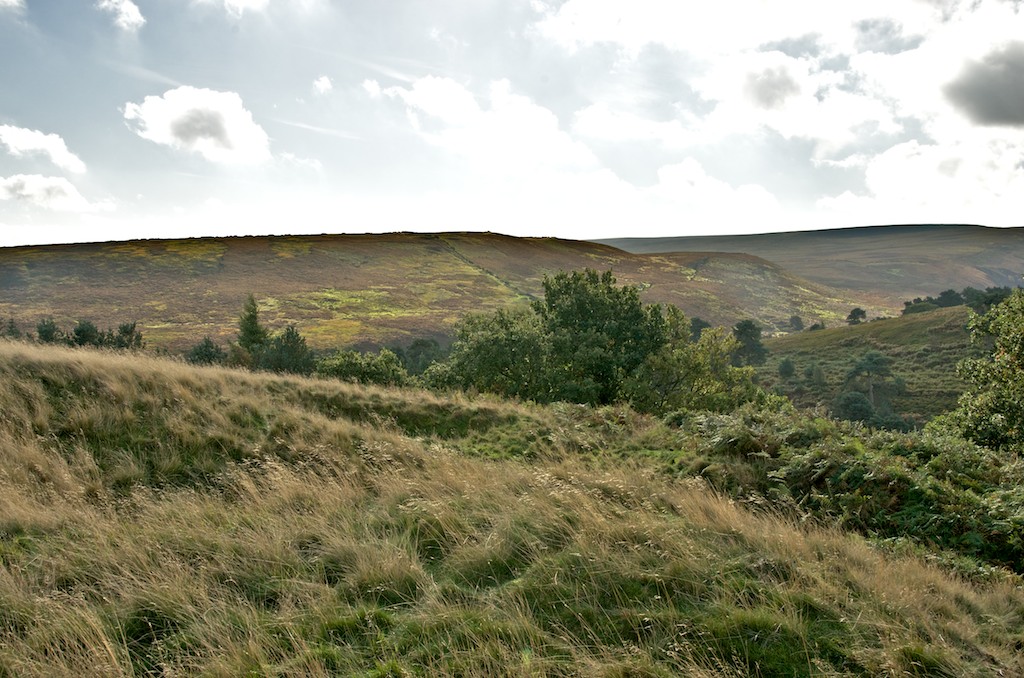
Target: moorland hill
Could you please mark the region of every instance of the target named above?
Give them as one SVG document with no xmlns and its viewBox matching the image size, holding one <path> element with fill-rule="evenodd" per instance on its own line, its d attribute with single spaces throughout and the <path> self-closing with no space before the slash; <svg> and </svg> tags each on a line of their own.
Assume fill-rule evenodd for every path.
<svg viewBox="0 0 1024 678">
<path fill-rule="evenodd" d="M 903 300 L 935 294 L 946 289 L 1018 286 L 1024 273 L 1024 228 L 991 228 L 967 225 L 898 225 L 750 235 L 612 239 L 601 242 L 635 253 L 658 253 L 700 250 L 752 254 L 774 262 L 795 275 L 859 295 L 878 304 L 900 305 Z"/>
<path fill-rule="evenodd" d="M 633 254 L 601 244 L 553 239 L 515 238 L 491 234 L 408 234 L 225 238 L 165 241 L 142 241 L 0 249 L 0 318 L 13 317 L 27 332 L 46 317 L 66 328 L 85 318 L 103 328 L 135 320 L 150 346 L 183 351 L 207 334 L 219 342 L 233 338 L 240 309 L 248 294 L 255 295 L 268 325 L 276 329 L 294 322 L 313 347 L 404 345 L 419 337 L 448 337 L 455 323 L 468 313 L 526 303 L 541 293 L 544 275 L 585 268 L 613 270 L 620 283 L 643 286 L 645 302 L 671 303 L 716 325 L 730 325 L 743 318 L 754 318 L 770 332 L 786 328 L 792 314 L 814 321 L 840 322 L 855 304 L 875 315 L 893 311 L 868 299 L 800 278 L 784 268 L 752 255 L 701 251 L 660 254 Z"/>
</svg>

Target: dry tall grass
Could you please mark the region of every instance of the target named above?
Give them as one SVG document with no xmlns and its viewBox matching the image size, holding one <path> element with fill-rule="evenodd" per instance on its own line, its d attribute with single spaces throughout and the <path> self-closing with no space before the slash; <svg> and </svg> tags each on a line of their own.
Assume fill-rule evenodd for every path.
<svg viewBox="0 0 1024 678">
<path fill-rule="evenodd" d="M 693 482 L 675 482 L 640 466 L 571 457 L 590 433 L 560 433 L 550 412 L 506 403 L 189 367 L 168 361 L 4 343 L 0 353 L 0 676 L 282 675 L 457 676 L 1024 675 L 1024 595 L 1017 581 L 970 585 L 920 561 L 883 555 L 857 537 L 750 513 Z M 469 458 L 445 441 L 482 440 L 511 426 L 543 428 L 555 455 L 534 461 Z"/>
</svg>

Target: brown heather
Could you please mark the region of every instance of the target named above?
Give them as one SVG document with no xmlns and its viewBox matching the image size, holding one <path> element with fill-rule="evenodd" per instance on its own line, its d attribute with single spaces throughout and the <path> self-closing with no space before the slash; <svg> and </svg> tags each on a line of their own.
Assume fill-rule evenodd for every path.
<svg viewBox="0 0 1024 678">
<path fill-rule="evenodd" d="M 588 423 L 586 412 L 535 407 L 483 399 L 197 368 L 159 359 L 0 343 L 0 676 L 409 676 L 1024 676 L 1024 590 L 1012 575 L 983 584 L 965 582 L 921 560 L 882 554 L 859 537 L 750 512 L 712 493 L 700 482 L 671 480 L 643 463 L 601 452 L 605 444 L 625 449 L 616 432 Z M 658 435 L 651 421 L 624 414 L 623 425 L 646 446 Z"/>
</svg>

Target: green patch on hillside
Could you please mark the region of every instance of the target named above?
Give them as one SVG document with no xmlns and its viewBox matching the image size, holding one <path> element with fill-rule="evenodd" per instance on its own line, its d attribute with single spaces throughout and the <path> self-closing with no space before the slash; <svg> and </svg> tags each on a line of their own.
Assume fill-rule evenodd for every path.
<svg viewBox="0 0 1024 678">
<path fill-rule="evenodd" d="M 976 353 L 978 348 L 972 346 L 967 328 L 969 310 L 965 307 L 955 307 L 894 318 L 877 320 L 851 326 L 845 325 L 817 331 L 804 331 L 764 341 L 769 353 L 768 361 L 759 368 L 760 384 L 786 394 L 800 407 L 830 406 L 846 386 L 847 376 L 857 360 L 870 351 L 877 351 L 893 359 L 892 371 L 905 383 L 905 388 L 892 399 L 897 413 L 920 424 L 953 408 L 965 385 L 955 372 L 958 362 Z M 784 379 L 779 374 L 779 365 L 786 359 L 792 362 L 796 372 L 792 378 Z"/>
</svg>

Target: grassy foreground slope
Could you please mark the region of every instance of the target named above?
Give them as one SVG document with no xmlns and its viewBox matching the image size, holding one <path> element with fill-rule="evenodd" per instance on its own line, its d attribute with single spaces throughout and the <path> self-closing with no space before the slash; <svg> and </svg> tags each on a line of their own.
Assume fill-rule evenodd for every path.
<svg viewBox="0 0 1024 678">
<path fill-rule="evenodd" d="M 453 676 L 621 676 L 1020 675 L 1024 670 L 1024 596 L 1017 578 L 970 585 L 916 559 L 883 555 L 858 537 L 747 512 L 696 481 L 679 481 L 607 452 L 686 445 L 677 429 L 626 413 L 516 404 L 186 366 L 150 359 L 0 342 L 0 676 L 276 675 Z"/>
<path fill-rule="evenodd" d="M 130 242 L 0 249 L 0 321 L 12 316 L 29 332 L 42 318 L 53 317 L 65 330 L 84 318 L 104 328 L 135 320 L 150 346 L 184 351 L 208 335 L 223 342 L 234 337 L 242 304 L 251 292 L 259 302 L 264 321 L 275 330 L 294 322 L 313 348 L 412 343 L 415 338 L 449 335 L 455 323 L 470 311 L 486 311 L 526 302 L 542 292 L 543 276 L 587 267 L 614 271 L 620 283 L 644 286 L 647 302 L 668 302 L 716 324 L 730 325 L 743 318 L 756 318 L 768 328 L 785 327 L 791 315 L 834 323 L 859 303 L 874 314 L 881 310 L 820 284 L 809 283 L 762 259 L 744 254 L 708 254 L 635 255 L 600 244 L 543 238 L 515 238 L 491 234 L 408 234 L 233 238 Z"/>
<path fill-rule="evenodd" d="M 806 331 L 769 339 L 764 342 L 769 351 L 768 361 L 759 368 L 760 383 L 769 388 L 780 387 L 798 406 L 811 407 L 830 404 L 843 390 L 849 370 L 867 351 L 877 351 L 893 359 L 892 372 L 906 383 L 905 390 L 893 397 L 893 405 L 898 413 L 921 423 L 955 408 L 965 385 L 956 370 L 957 363 L 980 349 L 972 345 L 967 326 L 970 311 L 964 305 L 921 313 L 816 331 Z M 778 365 L 787 358 L 793 362 L 797 374 L 790 380 L 779 377 Z M 825 381 L 816 383 L 805 375 L 805 370 L 819 366 Z"/>
</svg>

